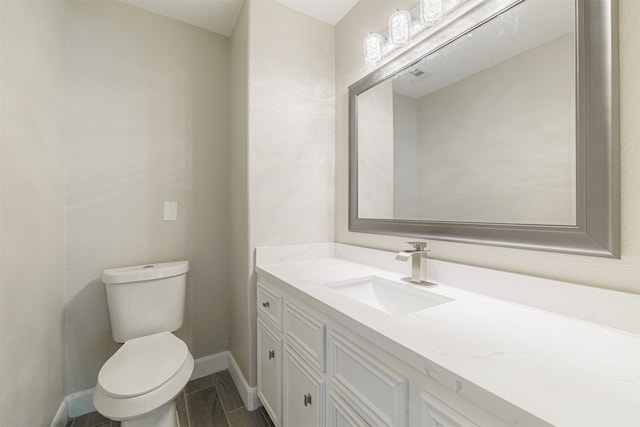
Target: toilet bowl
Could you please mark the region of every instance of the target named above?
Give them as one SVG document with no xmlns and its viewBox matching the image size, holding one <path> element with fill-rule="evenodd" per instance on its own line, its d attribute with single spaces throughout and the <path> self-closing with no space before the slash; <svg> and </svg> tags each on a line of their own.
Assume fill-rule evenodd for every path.
<svg viewBox="0 0 640 427">
<path fill-rule="evenodd" d="M 95 408 L 103 415 L 110 419 L 120 421 L 123 427 L 178 427 L 177 415 L 174 400 L 189 380 L 193 371 L 194 361 L 185 343 L 169 332 L 162 332 L 128 340 L 103 366 L 98 375 L 98 380 L 93 397 Z"/>
</svg>

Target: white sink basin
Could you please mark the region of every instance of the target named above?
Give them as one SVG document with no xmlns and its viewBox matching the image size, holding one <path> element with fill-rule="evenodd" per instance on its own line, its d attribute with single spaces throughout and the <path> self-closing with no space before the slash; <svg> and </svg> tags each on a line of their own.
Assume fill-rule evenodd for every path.
<svg viewBox="0 0 640 427">
<path fill-rule="evenodd" d="M 435 294 L 410 283 L 397 282 L 374 276 L 360 278 L 331 283 L 326 286 L 334 291 L 386 313 L 394 315 L 403 315 L 413 313 L 454 300 L 443 296 Z"/>
</svg>

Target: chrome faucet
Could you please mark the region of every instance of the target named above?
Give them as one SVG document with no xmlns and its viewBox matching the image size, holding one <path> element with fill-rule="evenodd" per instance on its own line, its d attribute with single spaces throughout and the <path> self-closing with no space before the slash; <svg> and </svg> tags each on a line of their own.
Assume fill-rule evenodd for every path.
<svg viewBox="0 0 640 427">
<path fill-rule="evenodd" d="M 421 265 L 423 258 L 426 262 L 426 254 L 430 251 L 426 249 L 426 242 L 406 242 L 414 247 L 413 249 L 402 251 L 396 255 L 396 260 L 405 261 L 411 258 L 412 260 L 412 270 L 411 277 L 408 277 L 401 279 L 412 283 L 427 285 L 433 285 L 426 281 L 426 272 L 423 278 Z"/>
</svg>

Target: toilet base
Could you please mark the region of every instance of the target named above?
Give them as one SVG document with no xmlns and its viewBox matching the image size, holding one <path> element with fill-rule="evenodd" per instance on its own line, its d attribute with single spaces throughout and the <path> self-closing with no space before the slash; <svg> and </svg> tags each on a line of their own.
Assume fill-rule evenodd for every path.
<svg viewBox="0 0 640 427">
<path fill-rule="evenodd" d="M 140 418 L 121 421 L 121 427 L 180 427 L 178 421 L 175 400 L 170 400 L 170 401 Z"/>
</svg>

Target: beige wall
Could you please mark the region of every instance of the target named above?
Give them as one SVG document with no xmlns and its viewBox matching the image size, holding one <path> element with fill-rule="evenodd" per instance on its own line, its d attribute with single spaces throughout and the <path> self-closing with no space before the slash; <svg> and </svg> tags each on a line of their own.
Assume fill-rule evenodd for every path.
<svg viewBox="0 0 640 427">
<path fill-rule="evenodd" d="M 246 190 L 243 183 L 232 184 L 241 190 L 232 192 L 232 197 L 248 198 L 247 224 L 233 227 L 232 240 L 241 239 L 233 245 L 243 245 L 248 236 L 248 254 L 238 247 L 237 253 L 244 259 L 234 260 L 232 289 L 233 315 L 231 350 L 250 386 L 256 384 L 256 353 L 254 249 L 258 246 L 305 243 L 333 240 L 334 162 L 334 50 L 333 27 L 296 12 L 270 0 L 248 0 L 233 37 L 240 43 L 237 52 L 243 55 L 245 47 L 243 37 L 248 34 L 248 83 L 247 137 L 244 139 L 244 124 L 235 122 L 234 145 L 246 142 L 246 148 L 234 147 L 232 162 L 239 167 L 246 155 L 248 179 Z M 243 215 L 241 199 L 234 210 Z M 234 113 L 245 114 L 241 106 L 235 106 Z M 245 94 L 240 87 L 236 93 Z"/>
<path fill-rule="evenodd" d="M 250 1 L 249 62 L 249 167 L 251 244 L 255 246 L 304 243 L 333 240 L 334 164 L 334 46 L 333 27 L 269 0 Z"/>
<path fill-rule="evenodd" d="M 249 216 L 251 269 L 254 265 L 253 255 L 255 247 L 288 244 L 298 244 L 334 240 L 334 108 L 334 34 L 333 27 L 269 0 L 250 1 L 249 59 Z M 249 306 L 252 332 L 251 342 L 255 346 L 255 278 L 250 278 Z M 251 384 L 255 384 L 255 352 L 250 352 L 253 375 L 247 377 Z"/>
<path fill-rule="evenodd" d="M 231 119 L 229 159 L 229 219 L 230 233 L 229 246 L 231 255 L 230 264 L 231 268 L 230 293 L 230 350 L 247 380 L 255 378 L 254 365 L 251 355 L 255 354 L 255 339 L 252 307 L 255 305 L 251 297 L 249 282 L 253 270 L 250 263 L 249 232 L 248 141 L 249 49 L 249 4 L 245 2 L 230 41 L 230 60 L 231 90 L 230 103 Z"/>
<path fill-rule="evenodd" d="M 64 228 L 64 134 L 65 6 L 64 2 L 2 0 L 0 4 L 0 221 L 0 426 L 28 427 L 49 425 L 64 395 L 63 327 L 64 305 Z"/>
<path fill-rule="evenodd" d="M 434 258 L 573 282 L 593 286 L 640 293 L 640 193 L 640 148 L 637 142 L 640 138 L 640 123 L 635 117 L 640 109 L 640 85 L 636 77 L 640 74 L 640 27 L 635 24 L 640 18 L 640 2 L 633 0 L 620 0 L 620 47 L 621 131 L 622 255 L 620 260 L 510 249 L 486 246 L 434 241 L 429 242 L 431 250 L 430 255 Z M 348 232 L 348 86 L 369 72 L 362 61 L 362 40 L 369 30 L 383 28 L 390 13 L 396 8 L 406 6 L 406 2 L 392 0 L 363 1 L 357 4 L 336 27 L 336 241 L 390 250 L 398 250 L 405 247 L 405 238 Z"/>
<path fill-rule="evenodd" d="M 178 335 L 185 340 L 195 358 L 227 350 L 229 334 L 229 287 L 227 215 L 228 181 L 228 38 L 117 2 L 70 2 L 68 25 L 68 138 L 66 147 L 67 185 L 67 277 L 66 342 L 66 392 L 72 392 L 93 387 L 100 367 L 118 347 L 112 340 L 101 273 L 104 268 L 154 262 L 187 259 L 192 263 L 188 281 L 185 323 Z M 165 223 L 162 218 L 163 201 L 178 201 L 178 221 Z"/>
</svg>

